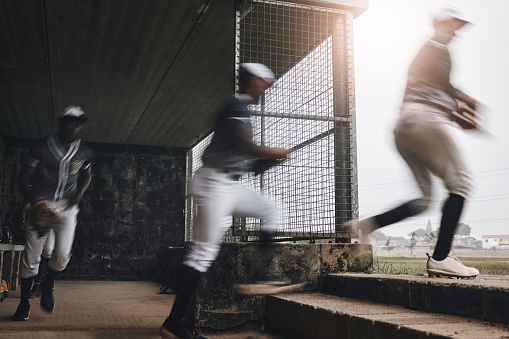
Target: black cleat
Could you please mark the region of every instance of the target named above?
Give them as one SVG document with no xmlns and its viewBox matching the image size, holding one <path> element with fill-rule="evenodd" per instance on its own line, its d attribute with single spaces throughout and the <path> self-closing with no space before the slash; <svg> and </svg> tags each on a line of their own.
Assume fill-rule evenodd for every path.
<svg viewBox="0 0 509 339">
<path fill-rule="evenodd" d="M 207 338 L 199 335 L 197 331 L 190 326 L 186 324 L 184 320 L 172 324 L 168 322 L 168 318 L 160 329 L 160 333 L 164 339 L 207 339 Z"/>
<path fill-rule="evenodd" d="M 30 310 L 30 305 L 25 305 L 19 304 L 17 309 L 15 313 L 12 317 L 11 319 L 17 321 L 25 321 L 29 320 Z"/>
<path fill-rule="evenodd" d="M 41 295 L 40 306 L 43 311 L 47 313 L 53 313 L 54 307 L 53 286 L 52 284 L 50 285 L 43 283 L 41 285 L 41 291 L 42 291 Z"/>
</svg>

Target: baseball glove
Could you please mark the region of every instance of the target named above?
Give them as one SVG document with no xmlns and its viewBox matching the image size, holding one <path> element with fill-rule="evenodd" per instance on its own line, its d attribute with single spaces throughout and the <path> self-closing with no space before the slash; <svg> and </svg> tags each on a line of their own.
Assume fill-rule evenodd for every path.
<svg viewBox="0 0 509 339">
<path fill-rule="evenodd" d="M 468 107 L 464 106 L 459 108 L 457 111 L 453 112 L 452 113 L 454 121 L 462 128 L 467 130 L 479 128 L 479 125 L 477 119 L 476 112 Z"/>
<path fill-rule="evenodd" d="M 58 217 L 51 207 L 47 205 L 45 201 L 41 200 L 36 202 L 32 210 L 30 222 L 37 231 L 42 232 L 46 232 L 53 228 L 53 224 L 57 219 Z"/>
</svg>

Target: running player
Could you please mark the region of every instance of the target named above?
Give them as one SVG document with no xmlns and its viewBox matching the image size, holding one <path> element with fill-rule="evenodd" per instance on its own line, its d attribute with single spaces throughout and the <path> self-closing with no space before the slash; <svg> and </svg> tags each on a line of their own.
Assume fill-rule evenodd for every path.
<svg viewBox="0 0 509 339">
<path fill-rule="evenodd" d="M 59 272 L 65 269 L 69 261 L 75 232 L 78 210 L 77 206 L 89 185 L 91 178 L 91 164 L 92 152 L 90 147 L 80 141 L 79 136 L 82 128 L 87 119 L 80 107 L 70 105 L 58 116 L 59 124 L 57 133 L 38 141 L 31 147 L 20 172 L 20 186 L 33 207 L 37 203 L 45 203 L 51 207 L 58 216 L 58 220 L 53 224 L 53 230 L 55 237 L 55 244 L 49 261 L 45 280 L 41 285 L 41 296 L 40 305 L 43 311 L 50 313 L 54 311 L 53 283 Z M 31 225 L 29 217 L 26 230 L 25 250 L 22 255 L 21 270 L 21 301 L 12 319 L 20 321 L 28 320 L 30 312 L 29 294 L 34 278 L 38 273 L 40 260 L 47 234 L 42 234 Z"/>
<path fill-rule="evenodd" d="M 228 215 L 260 218 L 265 221 L 262 231 L 264 239 L 275 232 L 277 227 L 277 214 L 273 204 L 259 194 L 239 184 L 238 180 L 243 173 L 254 170 L 253 166 L 256 159 L 285 159 L 290 151 L 282 148 L 270 148 L 253 144 L 249 104 L 257 104 L 263 93 L 276 81 L 273 72 L 262 64 L 248 63 L 241 65 L 239 77 L 239 94 L 225 104 L 219 113 L 212 140 L 202 156 L 204 166 L 197 171 L 193 179 L 191 191 L 197 211 L 194 227 L 193 241 L 186 251 L 177 279 L 176 298 L 169 316 L 161 327 L 161 333 L 164 338 L 195 339 L 202 338 L 184 322 L 188 305 L 201 275 L 207 271 L 219 254 L 222 231 L 221 218 Z"/>
<path fill-rule="evenodd" d="M 427 269 L 430 276 L 441 275 L 465 278 L 472 278 L 480 274 L 477 269 L 465 266 L 454 257 L 449 256 L 454 234 L 463 209 L 464 202 L 470 192 L 471 178 L 458 149 L 448 130 L 454 117 L 452 113 L 457 110 L 458 101 L 462 102 L 475 111 L 477 101 L 450 84 L 451 61 L 448 46 L 457 31 L 469 22 L 460 18 L 456 9 L 449 7 L 444 7 L 435 14 L 433 22 L 435 34 L 421 49 L 411 64 L 400 117 L 395 130 L 395 140 L 398 151 L 410 168 L 423 194 L 419 199 L 410 201 L 385 213 L 360 221 L 352 220 L 348 224 L 359 231 L 362 238 L 379 228 L 396 223 L 408 217 L 414 216 L 427 210 L 431 201 L 432 187 L 432 175 L 441 179 L 450 195 L 444 205 L 438 240 L 432 257 L 428 256 Z"/>
</svg>

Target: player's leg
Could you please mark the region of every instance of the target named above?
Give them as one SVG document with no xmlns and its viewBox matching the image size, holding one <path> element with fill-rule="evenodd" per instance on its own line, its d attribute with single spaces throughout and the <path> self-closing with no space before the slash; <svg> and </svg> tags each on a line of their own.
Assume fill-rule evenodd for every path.
<svg viewBox="0 0 509 339">
<path fill-rule="evenodd" d="M 52 255 L 53 251 L 55 247 L 55 235 L 53 230 L 49 230 L 47 234 L 45 243 L 44 243 L 42 255 L 43 258 L 50 259 Z"/>
<path fill-rule="evenodd" d="M 453 237 L 463 209 L 465 199 L 469 193 L 471 185 L 471 178 L 462 158 L 461 154 L 453 139 L 445 128 L 441 126 L 435 126 L 430 134 L 430 145 L 434 150 L 432 155 L 430 154 L 427 166 L 433 174 L 441 178 L 449 192 L 449 196 L 444 206 L 441 222 L 439 236 L 432 259 L 441 260 L 445 259 L 450 251 Z"/>
<path fill-rule="evenodd" d="M 403 204 L 381 214 L 359 221 L 354 220 L 344 225 L 352 228 L 354 233 L 359 233 L 362 240 L 366 240 L 368 234 L 379 228 L 393 224 L 412 216 L 422 213 L 428 208 L 431 200 L 432 188 L 432 178 L 422 158 L 422 149 L 423 143 L 422 136 L 425 132 L 427 126 L 423 124 L 424 118 L 419 106 L 408 105 L 403 107 L 401 117 L 395 129 L 395 143 L 398 151 L 409 167 L 422 193 L 421 197 L 404 203 Z"/>
<path fill-rule="evenodd" d="M 41 289 L 40 284 L 45 279 L 46 275 L 47 267 L 47 263 L 51 256 L 54 246 L 55 240 L 54 231 L 50 230 L 46 235 L 46 239 L 43 246 L 42 254 L 38 272 L 36 276 L 34 277 L 34 281 L 33 286 L 29 294 L 29 298 L 32 299 L 40 297 L 41 293 Z"/>
<path fill-rule="evenodd" d="M 51 257 L 47 264 L 47 273 L 44 281 L 41 285 L 41 307 L 45 312 L 52 313 L 54 308 L 54 303 L 53 292 L 54 282 L 59 273 L 65 269 L 70 259 L 77 221 L 77 215 L 79 210 L 76 205 L 66 210 L 67 201 L 63 200 L 57 203 L 53 203 L 52 206 L 59 217 L 53 227 L 55 239 L 54 246 Z"/>
<path fill-rule="evenodd" d="M 262 194 L 256 192 L 244 186 L 238 185 L 235 191 L 235 206 L 233 210 L 233 215 L 241 217 L 253 217 L 263 220 L 261 232 L 270 235 L 274 234 L 278 227 L 278 214 L 274 205 L 275 204 Z"/>
<path fill-rule="evenodd" d="M 223 231 L 221 224 L 223 217 L 232 214 L 235 204 L 235 193 L 236 187 L 240 185 L 223 173 L 219 173 L 212 169 L 202 168 L 196 174 L 192 182 L 191 190 L 195 211 L 193 223 L 193 240 L 185 253 L 183 263 L 201 272 L 206 272 L 216 258 L 219 252 L 221 239 Z"/>
<path fill-rule="evenodd" d="M 21 291 L 20 303 L 12 319 L 17 321 L 28 320 L 30 312 L 29 295 L 33 281 L 39 270 L 39 267 L 43 245 L 46 239 L 46 236 L 40 236 L 38 230 L 37 232 L 29 222 L 27 224 L 25 238 L 25 248 L 22 254 L 21 267 Z"/>
<path fill-rule="evenodd" d="M 433 274 L 444 274 L 461 277 L 469 277 L 476 276 L 479 272 L 474 268 L 467 267 L 448 255 L 451 249 L 453 237 L 464 206 L 464 200 L 468 196 L 471 185 L 471 179 L 460 152 L 449 131 L 450 127 L 439 110 L 432 107 L 427 107 L 427 115 L 433 117 L 422 122 L 423 127 L 416 137 L 420 139 L 420 156 L 427 169 L 443 181 L 449 193 L 449 197 L 444 206 L 438 239 L 433 255 L 428 262 L 428 273 Z"/>
<path fill-rule="evenodd" d="M 231 214 L 233 203 L 232 189 L 238 184 L 230 179 L 224 174 L 211 169 L 203 168 L 198 171 L 193 179 L 191 189 L 195 210 L 193 226 L 193 240 L 186 250 L 183 262 L 177 273 L 177 294 L 170 313 L 160 330 L 163 337 L 191 338 L 193 331 L 185 321 L 188 305 L 195 291 L 202 273 L 206 272 L 216 258 L 219 252 L 222 232 L 221 221 L 223 216 Z M 197 334 L 193 337 L 199 338 Z"/>
<path fill-rule="evenodd" d="M 40 297 L 41 293 L 40 282 L 41 284 L 42 271 L 46 269 L 45 258 L 41 256 L 41 261 L 39 266 L 40 268 L 37 275 L 34 278 L 32 287 L 29 293 L 29 299 L 34 299 Z"/>
<path fill-rule="evenodd" d="M 372 217 L 359 221 L 352 221 L 346 224 L 352 228 L 354 233 L 358 232 L 362 240 L 366 240 L 367 235 L 376 230 L 383 227 L 394 224 L 409 217 L 414 216 L 423 212 L 428 208 L 431 200 L 432 188 L 432 179 L 430 173 L 423 165 L 418 158 L 409 153 L 402 153 L 403 157 L 409 166 L 415 178 L 422 193 L 421 197 L 404 203 L 390 210 Z"/>
<path fill-rule="evenodd" d="M 453 237 L 456 231 L 463 209 L 465 200 L 468 196 L 472 183 L 470 174 L 466 167 L 460 152 L 452 137 L 448 134 L 446 130 L 437 128 L 434 135 L 433 141 L 433 145 L 436 149 L 435 156 L 429 165 L 430 170 L 441 179 L 449 192 L 449 196 L 444 205 L 439 234 L 436 246 L 432 256 L 428 263 L 428 271 L 432 274 L 445 274 L 460 277 L 475 277 L 480 273 L 477 269 L 463 265 L 455 258 L 448 256 L 451 250 Z"/>
</svg>

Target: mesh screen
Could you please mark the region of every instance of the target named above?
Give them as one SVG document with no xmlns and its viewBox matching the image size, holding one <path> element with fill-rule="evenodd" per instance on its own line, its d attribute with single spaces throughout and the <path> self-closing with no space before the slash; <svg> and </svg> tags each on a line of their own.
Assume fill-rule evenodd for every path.
<svg viewBox="0 0 509 339">
<path fill-rule="evenodd" d="M 334 238 L 340 241 L 348 241 L 351 237 L 349 231 L 341 228 L 342 223 L 357 215 L 357 193 L 354 96 L 353 69 L 352 16 L 350 12 L 275 1 L 247 1 L 237 12 L 236 67 L 245 62 L 256 62 L 264 64 L 274 71 L 277 81 L 265 94 L 259 105 L 251 106 L 255 142 L 263 146 L 294 148 L 289 160 L 257 176 L 248 172 L 241 181 L 257 191 L 262 191 L 274 201 L 281 214 L 280 228 L 277 234 L 279 239 L 301 239 Z M 227 218 L 224 222 L 225 232 L 224 241 L 238 241 L 257 240 L 261 221 L 253 218 Z M 199 156 L 209 141 L 205 139 L 189 152 L 188 160 L 189 176 L 200 166 Z M 186 221 L 190 232 L 192 216 L 190 212 Z"/>
</svg>

